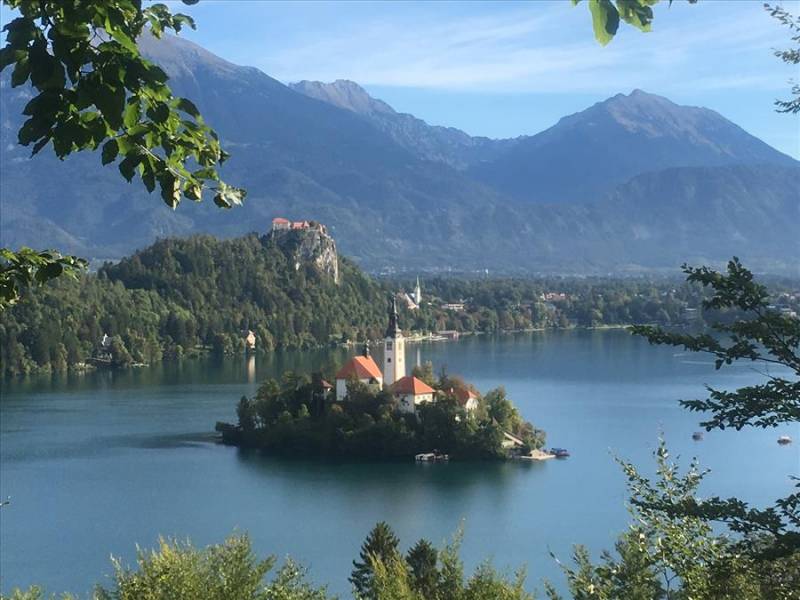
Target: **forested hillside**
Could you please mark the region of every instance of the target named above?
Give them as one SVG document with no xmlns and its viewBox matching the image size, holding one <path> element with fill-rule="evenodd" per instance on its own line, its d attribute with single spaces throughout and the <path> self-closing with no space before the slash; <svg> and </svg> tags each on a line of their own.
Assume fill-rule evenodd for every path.
<svg viewBox="0 0 800 600">
<path fill-rule="evenodd" d="M 24 373 L 42 367 L 58 370 L 84 361 L 95 352 L 104 334 L 110 336 L 114 364 L 149 363 L 168 357 L 179 357 L 202 346 L 224 353 L 243 349 L 242 329 L 254 330 L 258 348 L 269 351 L 278 348 L 305 348 L 343 339 L 379 336 L 385 320 L 386 294 L 380 285 L 366 276 L 346 259 L 339 259 L 339 284 L 309 264 L 296 269 L 289 253 L 266 238 L 253 234 L 237 239 L 221 241 L 209 236 L 162 240 L 115 265 L 104 265 L 97 274 L 87 275 L 76 281 L 62 281 L 31 292 L 20 303 L 0 317 L 0 358 L 5 374 Z"/>
<path fill-rule="evenodd" d="M 298 239 L 293 234 L 278 239 L 253 234 L 225 241 L 207 235 L 161 240 L 115 264 L 106 264 L 95 274 L 86 274 L 76 281 L 63 278 L 41 288 L 28 290 L 19 304 L 0 315 L 0 371 L 7 376 L 43 370 L 59 371 L 82 364 L 100 354 L 108 356 L 110 366 L 151 363 L 207 351 L 224 354 L 244 351 L 243 329 L 255 332 L 257 350 L 302 349 L 347 341 L 383 338 L 389 294 L 413 289 L 415 280 L 372 279 L 346 258 L 336 257 L 334 241 L 328 235 L 312 254 L 298 255 Z M 561 328 L 654 323 L 684 326 L 698 324 L 704 317 L 699 309 L 703 296 L 700 288 L 669 278 L 650 279 L 576 278 L 422 278 L 423 302 L 416 311 L 401 305 L 401 325 L 407 333 L 437 332 L 442 330 L 489 333 L 536 328 Z M 773 281 L 778 308 L 800 311 L 800 293 L 796 281 Z M 338 285 L 328 261 L 338 260 Z M 316 240 L 312 232 L 296 234 L 307 240 Z M 104 335 L 109 336 L 107 348 L 99 347 Z"/>
</svg>

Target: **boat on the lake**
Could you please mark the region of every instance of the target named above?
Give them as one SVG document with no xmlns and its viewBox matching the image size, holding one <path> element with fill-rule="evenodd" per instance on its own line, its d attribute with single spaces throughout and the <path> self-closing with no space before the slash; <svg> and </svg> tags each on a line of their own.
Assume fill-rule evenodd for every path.
<svg viewBox="0 0 800 600">
<path fill-rule="evenodd" d="M 778 438 L 777 443 L 783 445 L 784 445 L 792 443 L 792 438 L 787 435 L 783 435 Z"/>
<path fill-rule="evenodd" d="M 435 451 L 428 453 L 422 453 L 415 455 L 415 462 L 444 462 L 449 461 L 449 454 L 442 454 Z"/>
<path fill-rule="evenodd" d="M 550 449 L 550 453 L 557 458 L 565 458 L 571 456 L 568 450 L 564 448 L 555 448 L 555 447 Z"/>
<path fill-rule="evenodd" d="M 696 441 L 699 441 L 703 439 L 703 432 L 694 432 L 692 435 L 692 439 Z"/>
</svg>

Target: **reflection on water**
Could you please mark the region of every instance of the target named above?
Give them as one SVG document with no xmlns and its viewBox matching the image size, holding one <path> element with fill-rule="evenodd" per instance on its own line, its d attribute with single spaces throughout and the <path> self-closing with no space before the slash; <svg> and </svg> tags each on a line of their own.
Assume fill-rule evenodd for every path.
<svg viewBox="0 0 800 600">
<path fill-rule="evenodd" d="M 711 432 L 699 443 L 690 439 L 700 418 L 679 408 L 676 399 L 702 396 L 704 382 L 730 388 L 756 382 L 762 377 L 746 365 L 714 371 L 713 366 L 666 348 L 653 347 L 620 331 L 596 332 L 541 332 L 499 337 L 462 338 L 458 343 L 427 343 L 408 347 L 416 359 L 464 376 L 484 392 L 502 384 L 525 416 L 547 431 L 549 443 L 571 449 L 569 460 L 526 463 L 387 464 L 277 459 L 215 444 L 212 431 L 216 421 L 234 419 L 237 399 L 254 393 L 260 381 L 288 370 L 306 371 L 339 365 L 351 352 L 346 349 L 182 361 L 140 369 L 42 377 L 5 383 L 0 406 L 0 497 L 12 496 L 14 502 L 0 514 L 0 589 L 42 583 L 52 591 L 70 590 L 84 595 L 110 568 L 109 553 L 132 561 L 136 543 L 151 547 L 161 534 L 193 539 L 197 544 L 216 543 L 235 530 L 249 532 L 259 554 L 290 554 L 309 566 L 314 577 L 345 596 L 350 590 L 346 579 L 365 533 L 379 520 L 391 522 L 406 548 L 423 535 L 437 544 L 465 525 L 464 554 L 469 567 L 490 556 L 503 568 L 527 563 L 532 581 L 561 578 L 549 550 L 566 559 L 574 542 L 583 542 L 596 552 L 609 545 L 626 524 L 624 479 L 612 456 L 626 457 L 652 472 L 651 454 L 662 431 L 674 455 L 696 456 L 712 471 L 705 488 L 721 495 L 737 494 L 761 506 L 789 492 L 800 463 L 797 446 L 779 447 L 774 440 L 782 433 L 800 439 L 799 430 Z"/>
</svg>

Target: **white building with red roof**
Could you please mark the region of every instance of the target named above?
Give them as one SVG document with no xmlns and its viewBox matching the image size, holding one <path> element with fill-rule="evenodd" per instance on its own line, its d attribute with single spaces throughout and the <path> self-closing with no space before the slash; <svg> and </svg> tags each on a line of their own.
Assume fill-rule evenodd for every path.
<svg viewBox="0 0 800 600">
<path fill-rule="evenodd" d="M 453 395 L 461 407 L 465 409 L 467 412 L 471 412 L 477 409 L 479 404 L 479 395 L 471 389 L 467 387 L 459 387 L 457 388 L 451 388 L 450 391 Z"/>
<path fill-rule="evenodd" d="M 351 380 L 355 379 L 373 388 L 377 391 L 383 388 L 383 375 L 374 360 L 369 354 L 369 349 L 365 347 L 364 354 L 352 358 L 337 372 L 335 377 L 336 397 L 337 402 L 343 400 L 347 395 L 347 382 Z"/>
<path fill-rule="evenodd" d="M 414 413 L 419 405 L 428 402 L 433 402 L 435 395 L 435 390 L 421 380 L 413 376 L 409 375 L 401 378 L 391 385 L 390 390 L 396 400 L 401 411 L 410 413 Z"/>
</svg>

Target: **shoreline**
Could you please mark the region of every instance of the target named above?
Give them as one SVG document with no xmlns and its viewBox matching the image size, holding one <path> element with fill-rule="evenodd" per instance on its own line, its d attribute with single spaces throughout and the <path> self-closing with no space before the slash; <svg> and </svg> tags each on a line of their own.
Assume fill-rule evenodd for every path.
<svg viewBox="0 0 800 600">
<path fill-rule="evenodd" d="M 433 334 L 417 334 L 404 338 L 408 344 L 419 344 L 427 342 L 457 342 L 463 337 L 499 335 L 508 335 L 522 333 L 533 333 L 555 331 L 580 331 L 623 330 L 633 326 L 632 324 L 616 324 L 612 325 L 510 329 L 494 331 L 472 331 L 460 332 L 457 338 L 450 337 Z M 0 376 L 0 381 L 24 380 L 29 377 L 33 377 L 49 375 L 86 374 L 100 370 L 115 371 L 125 371 L 131 369 L 138 369 L 155 366 L 156 363 L 135 363 L 128 365 L 94 365 L 87 361 L 70 364 L 66 369 L 54 369 L 50 367 L 39 367 L 28 372 L 11 375 L 4 373 Z M 320 350 L 326 348 L 353 348 L 363 344 L 362 340 L 317 345 L 309 348 L 275 349 L 267 351 L 260 351 L 250 352 L 246 356 L 275 354 L 276 352 L 287 351 L 305 352 Z M 207 347 L 198 346 L 189 350 L 181 357 L 162 358 L 161 363 L 169 363 L 180 362 L 184 360 L 193 360 L 211 355 L 212 351 Z M 223 354 L 224 357 L 237 357 L 238 353 Z M 368 340 L 372 343 L 379 340 Z"/>
</svg>

